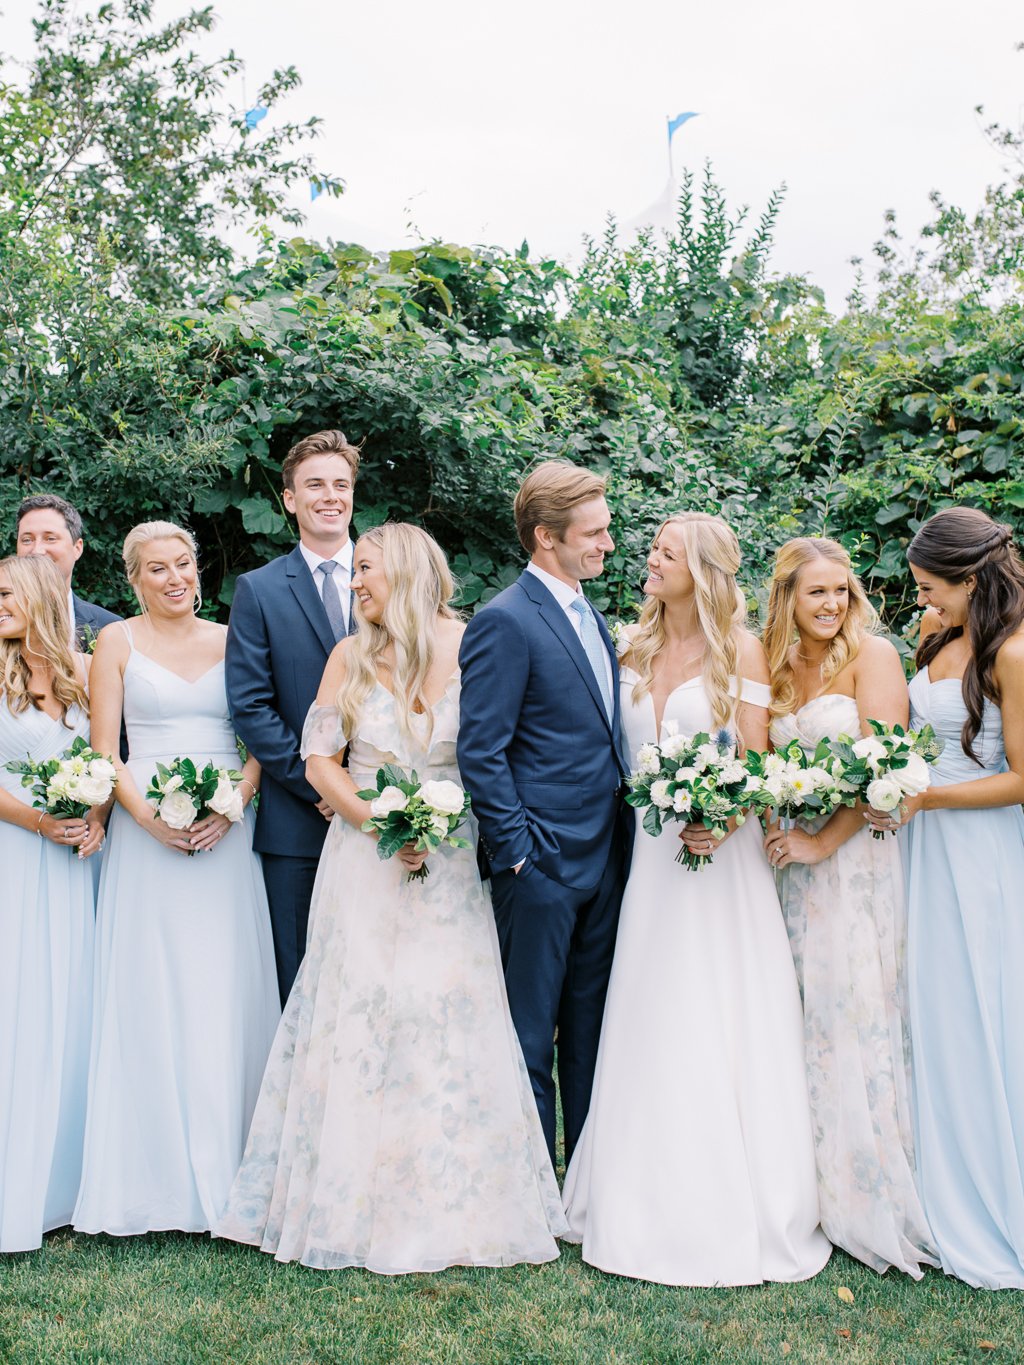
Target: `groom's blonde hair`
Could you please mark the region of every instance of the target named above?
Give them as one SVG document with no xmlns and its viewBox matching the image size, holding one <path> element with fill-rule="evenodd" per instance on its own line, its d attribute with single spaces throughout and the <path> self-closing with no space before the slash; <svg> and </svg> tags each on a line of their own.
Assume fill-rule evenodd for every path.
<svg viewBox="0 0 1024 1365">
<path fill-rule="evenodd" d="M 517 533 L 524 548 L 531 556 L 536 548 L 535 532 L 538 526 L 546 526 L 557 540 L 563 541 L 576 506 L 604 495 L 606 490 L 606 479 L 565 460 L 558 459 L 542 462 L 526 476 L 515 498 L 514 511 Z"/>
</svg>

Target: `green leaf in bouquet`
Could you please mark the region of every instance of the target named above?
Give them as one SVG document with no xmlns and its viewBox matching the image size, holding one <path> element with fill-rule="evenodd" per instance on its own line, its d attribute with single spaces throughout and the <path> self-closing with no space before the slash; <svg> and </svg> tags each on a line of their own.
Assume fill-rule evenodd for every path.
<svg viewBox="0 0 1024 1365">
<path fill-rule="evenodd" d="M 357 798 L 367 801 L 373 801 L 381 792 L 376 788 L 370 789 L 362 789 L 356 792 Z M 362 828 L 366 829 L 366 822 Z"/>
<path fill-rule="evenodd" d="M 662 813 L 658 807 L 651 805 L 646 811 L 643 820 L 643 828 L 650 834 L 654 836 L 660 835 L 662 827 Z"/>
<path fill-rule="evenodd" d="M 447 838 L 447 842 L 452 848 L 467 849 L 474 847 L 470 841 L 460 836 L 450 834 Z"/>
<path fill-rule="evenodd" d="M 388 860 L 401 849 L 408 840 L 408 830 L 403 826 L 396 829 L 388 825 L 380 834 L 377 845 L 377 856 L 382 860 Z"/>
<path fill-rule="evenodd" d="M 819 741 L 812 756 L 811 761 L 811 766 L 823 766 L 830 756 L 832 752 L 828 738 Z"/>
<path fill-rule="evenodd" d="M 409 781 L 408 775 L 398 765 L 386 764 L 377 773 L 378 791 L 383 791 L 386 786 L 396 786 L 404 791 Z"/>
<path fill-rule="evenodd" d="M 182 759 L 176 760 L 176 765 L 185 785 L 192 786 L 196 781 L 198 775 L 195 764 L 190 758 L 187 757 Z"/>
<path fill-rule="evenodd" d="M 630 789 L 625 796 L 626 803 L 634 807 L 646 807 L 649 803 L 649 796 L 646 788 Z"/>
<path fill-rule="evenodd" d="M 832 754 L 846 764 L 854 764 L 860 761 L 854 751 L 852 739 L 846 735 L 841 735 L 833 740 L 829 746 Z"/>
</svg>

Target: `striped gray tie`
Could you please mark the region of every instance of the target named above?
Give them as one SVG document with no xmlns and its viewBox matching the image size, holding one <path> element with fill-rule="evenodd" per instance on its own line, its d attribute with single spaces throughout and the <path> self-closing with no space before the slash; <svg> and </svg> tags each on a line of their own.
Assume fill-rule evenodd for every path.
<svg viewBox="0 0 1024 1365">
<path fill-rule="evenodd" d="M 570 606 L 579 616 L 581 624 L 581 641 L 600 690 L 610 724 L 613 717 L 613 708 L 607 668 L 607 653 L 592 609 L 588 601 L 579 595 Z"/>
<path fill-rule="evenodd" d="M 323 588 L 322 599 L 336 643 L 347 634 L 347 624 L 338 589 L 333 576 L 335 571 L 339 566 L 335 560 L 327 560 L 318 565 L 318 571 L 323 574 Z"/>
</svg>

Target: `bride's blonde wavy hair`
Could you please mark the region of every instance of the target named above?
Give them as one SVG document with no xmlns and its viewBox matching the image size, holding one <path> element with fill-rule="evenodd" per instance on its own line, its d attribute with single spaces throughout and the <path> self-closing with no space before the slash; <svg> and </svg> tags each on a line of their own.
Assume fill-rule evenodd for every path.
<svg viewBox="0 0 1024 1365">
<path fill-rule="evenodd" d="M 352 639 L 346 655 L 346 675 L 336 698 L 345 734 L 355 733 L 361 708 L 377 681 L 378 669 L 387 669 L 391 675 L 400 728 L 407 739 L 415 740 L 411 715 L 425 712 L 432 727 L 430 708 L 424 694 L 424 684 L 434 656 L 438 618 L 455 619 L 457 615 L 450 604 L 456 588 L 444 554 L 433 538 L 420 528 L 406 523 L 390 523 L 371 529 L 359 537 L 359 544 L 368 543 L 380 549 L 389 593 L 379 625 L 359 617 L 358 633 Z M 384 657 L 389 644 L 394 650 L 394 665 L 389 664 Z"/>
<path fill-rule="evenodd" d="M 30 687 L 31 674 L 22 651 L 42 657 L 49 665 L 52 673 L 52 694 L 60 706 L 62 722 L 73 705 L 88 712 L 88 697 L 78 674 L 69 641 L 71 632 L 67 603 L 67 585 L 54 563 L 43 556 L 10 557 L 0 560 L 0 575 L 8 580 L 19 610 L 26 618 L 25 638 L 0 640 L 0 685 L 12 713 L 19 714 L 34 706 L 38 709 L 38 702 Z"/>
<path fill-rule="evenodd" d="M 798 537 L 786 542 L 777 552 L 770 587 L 766 624 L 763 634 L 771 681 L 771 714 L 776 715 L 790 714 L 796 707 L 797 699 L 793 668 L 790 659 L 791 647 L 799 638 L 795 620 L 795 609 L 800 573 L 804 566 L 821 558 L 846 570 L 848 589 L 848 609 L 842 625 L 825 652 L 821 670 L 822 690 L 857 656 L 864 636 L 879 631 L 878 617 L 852 567 L 850 556 L 843 546 L 830 538 Z"/>
<path fill-rule="evenodd" d="M 688 569 L 693 579 L 697 614 L 705 642 L 702 670 L 715 728 L 733 729 L 738 702 L 734 694 L 738 672 L 738 637 L 746 616 L 746 603 L 736 580 L 741 558 L 738 539 L 730 526 L 720 518 L 706 513 L 689 512 L 672 515 L 657 529 L 656 540 L 669 525 L 680 530 Z M 655 660 L 665 644 L 664 603 L 655 597 L 648 597 L 641 611 L 638 628 L 631 641 L 630 654 L 639 678 L 632 693 L 634 704 L 652 690 Z"/>
</svg>

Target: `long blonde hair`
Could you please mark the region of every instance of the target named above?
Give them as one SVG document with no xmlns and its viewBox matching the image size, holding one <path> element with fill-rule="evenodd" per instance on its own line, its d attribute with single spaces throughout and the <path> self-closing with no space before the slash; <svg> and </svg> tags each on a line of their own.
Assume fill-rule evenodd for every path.
<svg viewBox="0 0 1024 1365">
<path fill-rule="evenodd" d="M 380 623 L 370 623 L 360 616 L 358 632 L 352 639 L 346 654 L 346 676 L 336 696 L 345 734 L 352 735 L 357 729 L 360 709 L 377 682 L 378 668 L 390 670 L 400 726 L 407 739 L 415 740 L 411 715 L 427 713 L 428 727 L 432 727 L 430 708 L 424 694 L 424 684 L 434 657 L 438 617 L 453 619 L 457 616 L 450 604 L 455 587 L 445 556 L 435 541 L 419 527 L 405 523 L 390 523 L 369 530 L 358 539 L 380 549 L 389 592 Z M 394 651 L 394 665 L 390 665 L 383 656 L 390 645 Z"/>
<path fill-rule="evenodd" d="M 0 684 L 11 711 L 16 714 L 40 705 L 30 688 L 31 674 L 24 657 L 25 652 L 42 657 L 52 670 L 52 696 L 60 704 L 62 722 L 73 705 L 88 712 L 88 698 L 76 667 L 70 642 L 72 624 L 68 617 L 67 586 L 55 563 L 43 556 L 10 557 L 0 560 L 0 573 L 8 578 L 19 610 L 26 616 L 26 632 L 23 640 L 7 639 L 0 641 Z"/>
<path fill-rule="evenodd" d="M 771 712 L 775 715 L 789 714 L 796 708 L 797 696 L 790 654 L 798 635 L 795 619 L 796 598 L 800 572 L 804 566 L 820 558 L 846 569 L 849 598 L 847 612 L 839 630 L 826 649 L 821 669 L 822 691 L 857 656 L 864 636 L 879 630 L 878 617 L 852 567 L 849 554 L 841 544 L 829 538 L 799 537 L 786 542 L 777 552 L 771 583 L 766 624 L 763 637 L 771 678 Z"/>
<path fill-rule="evenodd" d="M 721 518 L 697 511 L 670 516 L 659 528 L 655 539 L 670 525 L 680 529 L 688 570 L 693 578 L 698 619 L 705 643 L 702 670 L 715 728 L 733 728 L 737 707 L 738 639 L 746 614 L 746 604 L 735 578 L 740 566 L 740 545 L 732 528 Z M 665 644 L 664 605 L 660 599 L 649 596 L 644 605 L 629 649 L 639 678 L 632 692 L 634 704 L 652 690 L 655 660 Z"/>
<path fill-rule="evenodd" d="M 144 547 L 155 539 L 178 539 L 183 543 L 193 562 L 197 563 L 197 550 L 196 543 L 190 532 L 178 525 L 167 521 L 150 521 L 135 525 L 129 532 L 123 544 L 122 556 L 128 581 L 133 590 L 144 615 L 149 611 L 139 587 Z M 196 593 L 193 610 L 198 612 L 201 602 L 199 582 L 197 574 Z"/>
</svg>

